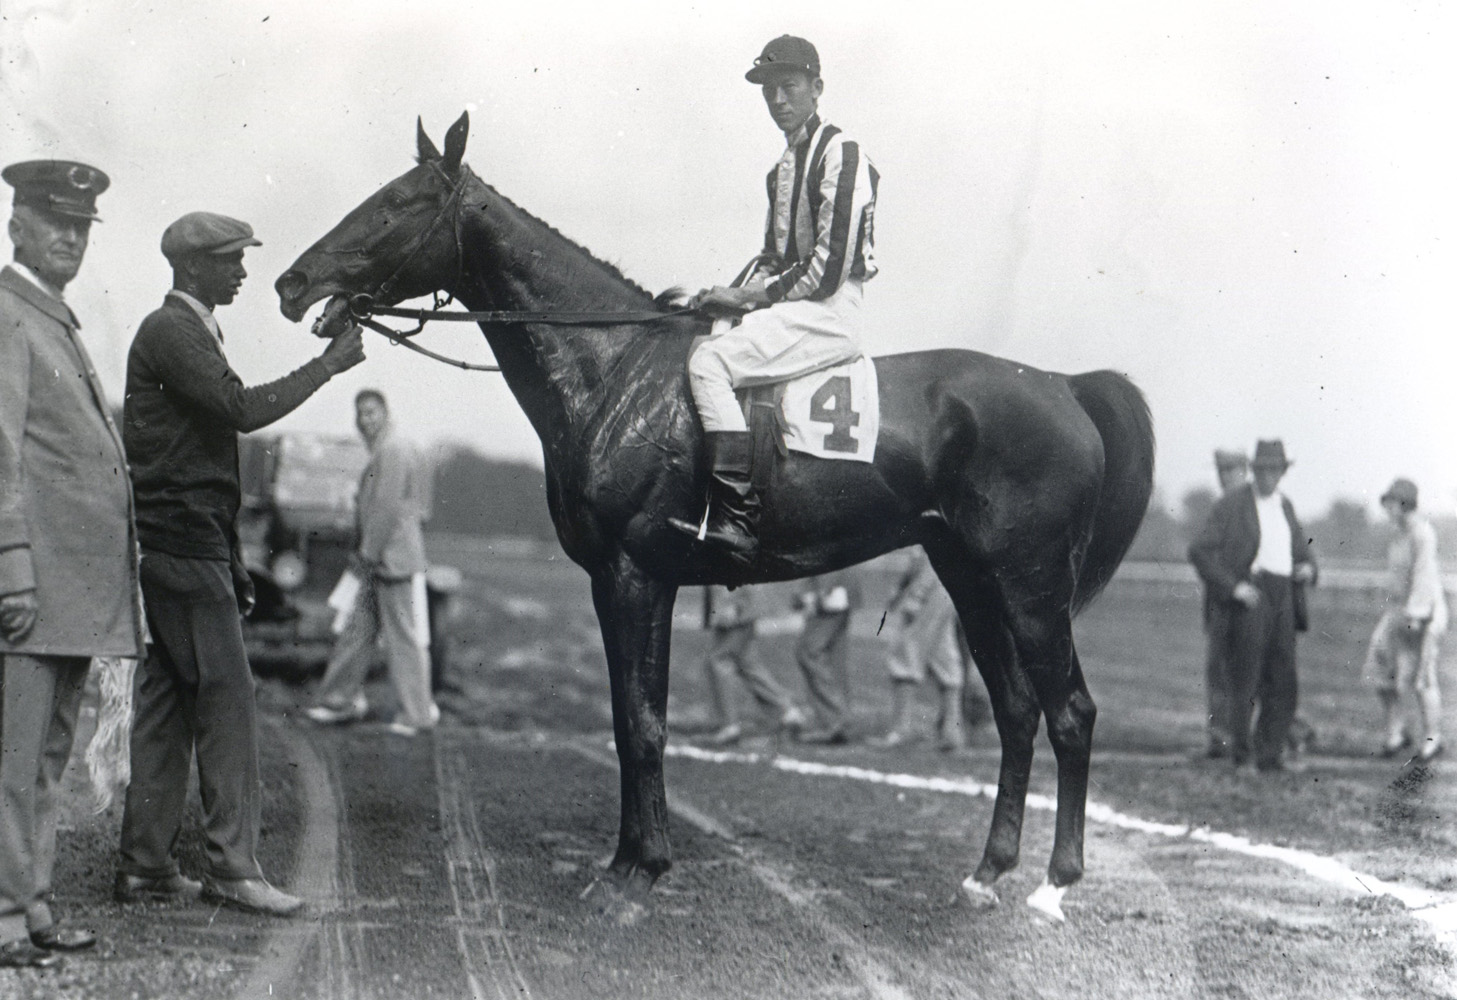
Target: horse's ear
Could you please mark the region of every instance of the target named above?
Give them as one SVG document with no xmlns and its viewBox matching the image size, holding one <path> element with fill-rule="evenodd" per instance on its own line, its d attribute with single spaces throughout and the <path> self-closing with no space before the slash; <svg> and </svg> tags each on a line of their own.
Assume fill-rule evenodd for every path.
<svg viewBox="0 0 1457 1000">
<path fill-rule="evenodd" d="M 441 154 L 424 130 L 422 118 L 417 117 L 417 162 L 424 163 L 441 159 Z"/>
<path fill-rule="evenodd" d="M 463 112 L 459 119 L 449 128 L 445 140 L 445 152 L 442 166 L 447 174 L 454 174 L 462 162 L 469 130 L 469 121 L 468 112 Z"/>
</svg>

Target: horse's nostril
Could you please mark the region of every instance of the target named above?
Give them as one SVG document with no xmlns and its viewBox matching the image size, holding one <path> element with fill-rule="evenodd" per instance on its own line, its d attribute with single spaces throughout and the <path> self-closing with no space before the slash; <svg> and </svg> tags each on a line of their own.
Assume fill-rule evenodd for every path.
<svg viewBox="0 0 1457 1000">
<path fill-rule="evenodd" d="M 275 283 L 275 289 L 284 300 L 295 298 L 307 288 L 308 280 L 305 274 L 297 270 L 289 270 L 280 276 Z"/>
</svg>

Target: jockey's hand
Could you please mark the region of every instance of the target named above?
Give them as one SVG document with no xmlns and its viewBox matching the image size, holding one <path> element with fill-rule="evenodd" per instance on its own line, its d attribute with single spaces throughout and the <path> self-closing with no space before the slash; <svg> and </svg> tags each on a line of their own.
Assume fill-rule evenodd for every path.
<svg viewBox="0 0 1457 1000">
<path fill-rule="evenodd" d="M 690 300 L 689 307 L 716 314 L 735 314 L 748 311 L 758 306 L 768 304 L 768 298 L 761 288 L 745 287 L 734 288 L 723 286 L 716 286 L 701 291 Z"/>
</svg>

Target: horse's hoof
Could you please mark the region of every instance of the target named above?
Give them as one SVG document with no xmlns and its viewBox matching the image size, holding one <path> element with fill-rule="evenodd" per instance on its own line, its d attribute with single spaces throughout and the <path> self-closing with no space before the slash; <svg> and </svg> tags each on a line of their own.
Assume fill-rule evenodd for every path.
<svg viewBox="0 0 1457 1000">
<path fill-rule="evenodd" d="M 607 879 L 600 878 L 594 880 L 581 894 L 579 898 L 589 903 L 597 914 L 610 924 L 620 927 L 633 927 L 644 921 L 650 915 L 651 909 L 633 897 L 620 886 Z"/>
<path fill-rule="evenodd" d="M 969 876 L 961 884 L 961 894 L 974 909 L 989 909 L 999 905 L 999 898 L 992 886 L 979 881 L 973 876 Z"/>
<path fill-rule="evenodd" d="M 1049 881 L 1045 881 L 1027 898 L 1027 904 L 1036 912 L 1057 923 L 1065 922 L 1065 916 L 1061 907 L 1061 900 L 1066 891 L 1067 887 L 1054 887 Z"/>
</svg>

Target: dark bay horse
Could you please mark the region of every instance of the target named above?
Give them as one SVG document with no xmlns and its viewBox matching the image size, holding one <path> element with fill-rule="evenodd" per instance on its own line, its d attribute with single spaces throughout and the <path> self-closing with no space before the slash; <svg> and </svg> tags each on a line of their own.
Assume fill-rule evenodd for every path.
<svg viewBox="0 0 1457 1000">
<path fill-rule="evenodd" d="M 709 468 L 685 372 L 693 337 L 707 332 L 707 319 L 677 314 L 658 321 L 566 326 L 531 321 L 481 324 L 502 373 L 542 441 L 550 512 L 563 550 L 589 573 L 609 670 L 622 799 L 619 842 L 602 889 L 612 910 L 640 909 L 654 881 L 670 866 L 664 762 L 671 614 L 679 586 L 785 580 L 846 567 L 901 547 L 921 544 L 954 601 L 993 704 L 1002 750 L 998 793 L 984 856 L 962 889 L 973 903 L 995 903 L 993 883 L 1017 863 L 1035 734 L 1044 715 L 1058 764 L 1056 831 L 1047 880 L 1029 902 L 1059 919 L 1061 893 L 1083 873 L 1084 812 L 1095 710 L 1074 648 L 1071 618 L 1109 581 L 1144 516 L 1152 485 L 1153 435 L 1147 403 L 1128 379 L 1107 370 L 1066 377 L 966 350 L 937 350 L 876 358 L 883 420 L 874 463 L 831 461 L 790 453 L 767 486 L 757 562 L 746 569 L 667 526 L 669 516 L 697 520 L 703 509 Z M 662 310 L 650 294 L 485 184 L 462 161 L 469 125 L 465 115 L 448 131 L 443 155 L 419 127 L 417 165 L 362 202 L 276 281 L 282 312 L 294 322 L 321 299 L 366 293 L 382 306 L 444 290 L 472 311 Z"/>
</svg>

